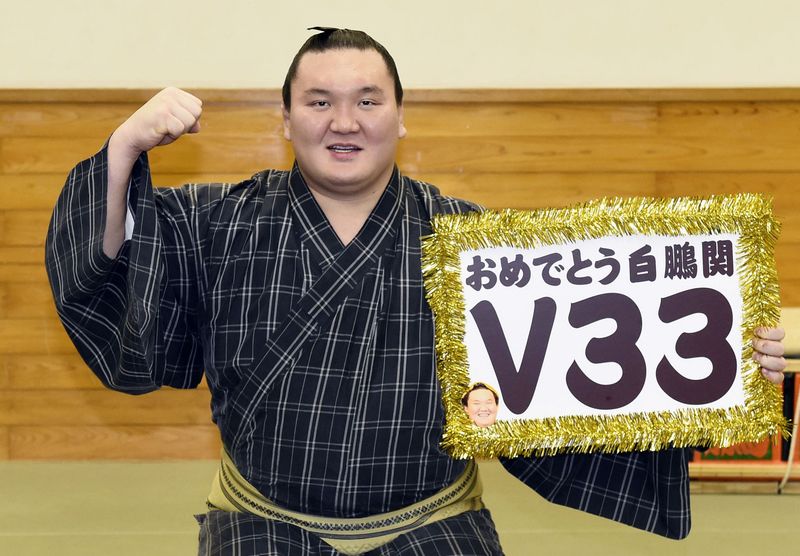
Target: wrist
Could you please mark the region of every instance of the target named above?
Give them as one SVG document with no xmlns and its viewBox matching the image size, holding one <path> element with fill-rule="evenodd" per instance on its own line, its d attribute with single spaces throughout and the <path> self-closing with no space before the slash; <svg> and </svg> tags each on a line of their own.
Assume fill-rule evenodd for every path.
<svg viewBox="0 0 800 556">
<path fill-rule="evenodd" d="M 123 124 L 114 131 L 111 136 L 108 144 L 109 158 L 116 158 L 121 162 L 132 165 L 136 161 L 143 151 L 134 146 L 127 137 Z"/>
</svg>

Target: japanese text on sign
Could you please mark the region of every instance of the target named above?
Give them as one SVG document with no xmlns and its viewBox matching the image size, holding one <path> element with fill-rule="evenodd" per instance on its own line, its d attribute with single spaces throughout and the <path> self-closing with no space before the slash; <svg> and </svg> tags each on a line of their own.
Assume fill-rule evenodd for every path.
<svg viewBox="0 0 800 556">
<path fill-rule="evenodd" d="M 495 248 L 462 251 L 461 256 L 462 285 L 467 312 L 465 342 L 467 346 L 470 381 L 483 381 L 496 387 L 501 397 L 498 419 L 523 419 L 571 415 L 612 414 L 681 409 L 689 407 L 726 408 L 745 403 L 739 373 L 741 303 L 737 272 L 734 234 L 671 237 L 659 236 L 609 237 L 535 249 Z"/>
</svg>

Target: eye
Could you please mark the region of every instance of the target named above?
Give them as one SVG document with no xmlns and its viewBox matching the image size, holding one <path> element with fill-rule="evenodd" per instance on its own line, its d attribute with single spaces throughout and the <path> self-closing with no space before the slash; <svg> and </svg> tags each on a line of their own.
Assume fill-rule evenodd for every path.
<svg viewBox="0 0 800 556">
<path fill-rule="evenodd" d="M 316 101 L 312 101 L 309 105 L 315 108 L 324 108 L 330 106 L 330 103 L 326 100 L 314 100 Z"/>
<path fill-rule="evenodd" d="M 360 106 L 368 107 L 375 106 L 378 104 L 376 101 L 369 99 L 362 99 L 359 103 Z"/>
</svg>

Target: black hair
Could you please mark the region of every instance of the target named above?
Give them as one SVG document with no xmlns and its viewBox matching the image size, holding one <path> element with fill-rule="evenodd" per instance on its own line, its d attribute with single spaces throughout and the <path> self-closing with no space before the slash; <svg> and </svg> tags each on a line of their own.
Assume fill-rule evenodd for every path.
<svg viewBox="0 0 800 556">
<path fill-rule="evenodd" d="M 285 108 L 289 111 L 291 104 L 291 85 L 296 75 L 301 58 L 308 52 L 324 52 L 328 50 L 342 49 L 374 50 L 381 55 L 394 82 L 395 97 L 398 107 L 403 101 L 403 90 L 396 65 L 393 58 L 385 48 L 366 33 L 362 31 L 324 27 L 313 27 L 308 30 L 317 30 L 321 32 L 308 38 L 296 54 L 288 70 L 282 89 L 282 98 Z"/>
</svg>

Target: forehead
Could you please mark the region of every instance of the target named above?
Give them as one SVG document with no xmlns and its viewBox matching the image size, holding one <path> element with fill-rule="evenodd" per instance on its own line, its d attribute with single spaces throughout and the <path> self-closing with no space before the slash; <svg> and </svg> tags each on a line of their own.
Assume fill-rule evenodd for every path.
<svg viewBox="0 0 800 556">
<path fill-rule="evenodd" d="M 482 388 L 471 391 L 467 400 L 472 401 L 485 401 L 490 400 L 494 401 L 494 394 L 490 390 Z"/>
<path fill-rule="evenodd" d="M 302 56 L 298 65 L 297 72 L 293 81 L 292 96 L 304 94 L 308 89 L 324 89 L 332 92 L 376 86 L 388 94 L 393 94 L 394 83 L 385 62 L 380 54 L 372 49 L 363 50 L 347 48 L 327 50 L 322 52 L 308 52 Z"/>
</svg>

